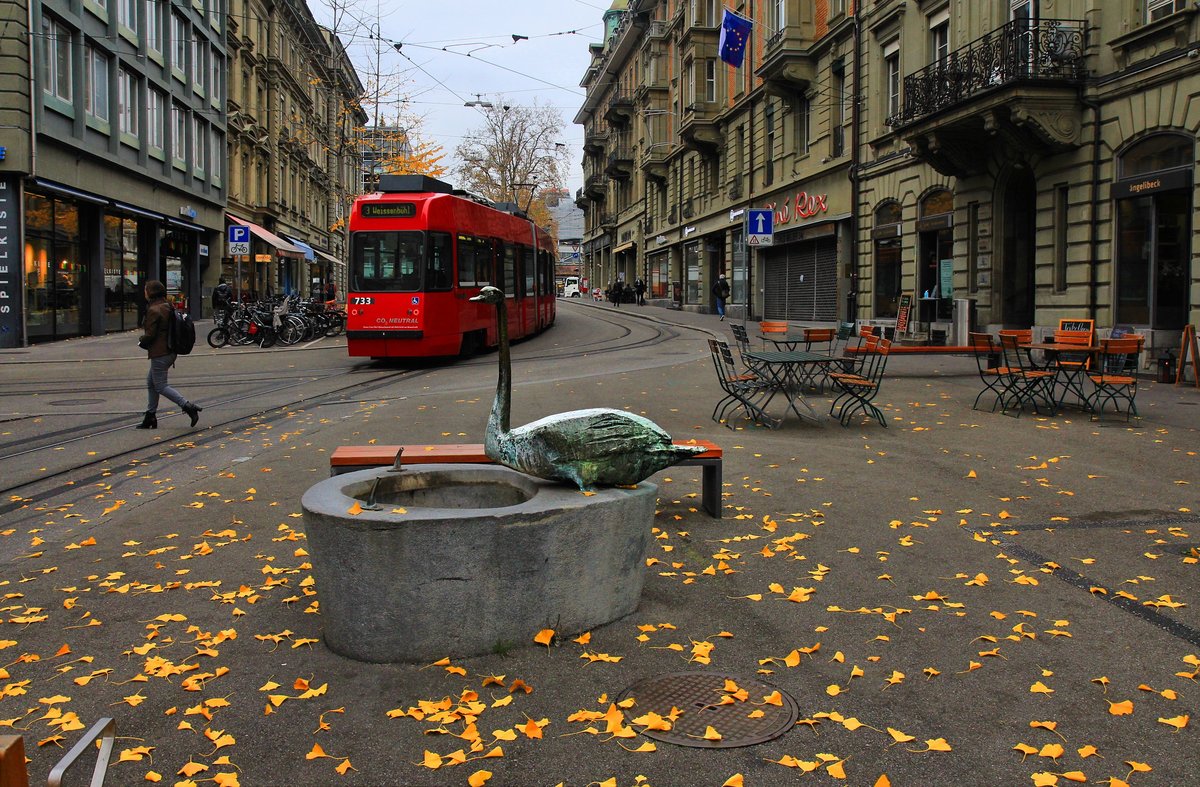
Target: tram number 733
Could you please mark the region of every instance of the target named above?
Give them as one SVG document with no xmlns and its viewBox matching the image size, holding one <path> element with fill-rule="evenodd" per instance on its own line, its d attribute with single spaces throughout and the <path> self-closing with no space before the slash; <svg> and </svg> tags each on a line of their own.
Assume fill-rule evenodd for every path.
<svg viewBox="0 0 1200 787">
<path fill-rule="evenodd" d="M 551 326 L 555 320 L 554 251 L 550 236 L 511 203 L 493 203 L 458 190 L 443 181 L 421 175 L 383 175 L 377 192 L 357 198 L 349 218 L 351 253 L 347 327 L 349 355 L 378 358 L 450 356 L 473 353 L 496 344 L 495 309 L 469 300 L 485 285 L 499 286 L 508 296 L 509 334 L 514 339 L 531 336 Z"/>
</svg>

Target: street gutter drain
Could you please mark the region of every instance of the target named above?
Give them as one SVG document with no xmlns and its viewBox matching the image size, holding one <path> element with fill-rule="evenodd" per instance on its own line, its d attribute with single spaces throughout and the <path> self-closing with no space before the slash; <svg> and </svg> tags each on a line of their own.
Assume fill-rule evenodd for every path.
<svg viewBox="0 0 1200 787">
<path fill-rule="evenodd" d="M 653 676 L 639 681 L 622 692 L 619 700 L 634 698 L 637 704 L 624 710 L 629 722 L 651 711 L 666 718 L 676 708 L 682 711 L 670 730 L 645 729 L 640 725 L 632 725 L 638 732 L 655 740 L 682 746 L 711 749 L 751 746 L 778 738 L 790 730 L 799 717 L 798 705 L 790 695 L 758 680 L 727 674 L 704 672 L 684 672 Z M 747 700 L 718 705 L 728 695 L 727 680 L 748 693 Z M 721 735 L 720 741 L 707 740 L 703 737 L 710 726 Z M 763 701 L 777 692 L 782 705 Z M 751 718 L 755 712 L 762 712 L 761 717 Z"/>
</svg>

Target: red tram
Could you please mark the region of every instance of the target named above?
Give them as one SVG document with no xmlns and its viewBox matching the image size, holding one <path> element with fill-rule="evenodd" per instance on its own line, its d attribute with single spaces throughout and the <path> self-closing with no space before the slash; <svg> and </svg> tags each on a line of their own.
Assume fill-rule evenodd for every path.
<svg viewBox="0 0 1200 787">
<path fill-rule="evenodd" d="M 494 306 L 469 301 L 485 285 L 497 286 L 507 294 L 509 335 L 513 340 L 533 335 L 551 326 L 555 319 L 554 249 L 551 237 L 511 204 L 494 204 L 457 190 L 443 181 L 420 175 L 382 175 L 377 192 L 356 198 L 349 220 L 351 250 L 347 302 L 347 331 L 349 355 L 379 358 L 416 358 L 471 354 L 497 343 Z"/>
</svg>

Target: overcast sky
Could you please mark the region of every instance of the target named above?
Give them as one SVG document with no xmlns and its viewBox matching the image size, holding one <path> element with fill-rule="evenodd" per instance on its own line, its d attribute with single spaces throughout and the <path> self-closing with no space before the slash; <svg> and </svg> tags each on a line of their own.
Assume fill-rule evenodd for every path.
<svg viewBox="0 0 1200 787">
<path fill-rule="evenodd" d="M 561 140 L 569 146 L 573 165 L 568 185 L 573 192 L 582 185 L 582 128 L 572 122 L 586 92 L 578 86 L 590 61 L 588 45 L 603 39 L 602 13 L 612 4 L 607 0 L 390 0 L 352 0 L 351 13 L 362 20 L 362 27 L 342 36 L 367 88 L 374 86 L 375 52 L 369 35 L 378 23 L 379 38 L 386 43 L 379 58 L 382 118 L 394 117 L 399 97 L 407 96 L 409 111 L 423 118 L 421 126 L 424 138 L 443 146 L 449 162 L 465 131 L 483 125 L 478 110 L 463 106 L 468 100 L 494 100 L 503 95 L 507 104 L 552 106 L 559 109 L 565 122 Z M 328 0 L 308 0 L 317 20 L 329 25 Z M 515 43 L 512 35 L 529 37 Z M 349 21 L 339 27 L 350 30 Z M 402 44 L 398 53 L 392 43 Z"/>
</svg>

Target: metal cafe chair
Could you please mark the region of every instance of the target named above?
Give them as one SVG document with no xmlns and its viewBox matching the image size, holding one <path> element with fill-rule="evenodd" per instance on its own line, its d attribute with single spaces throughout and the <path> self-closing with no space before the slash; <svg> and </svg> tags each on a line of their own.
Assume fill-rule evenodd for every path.
<svg viewBox="0 0 1200 787">
<path fill-rule="evenodd" d="M 989 391 L 995 395 L 991 409 L 992 413 L 1002 401 L 1006 393 L 1006 384 L 1008 380 L 1009 369 L 996 361 L 1002 354 L 1001 345 L 988 333 L 969 333 L 969 339 L 977 364 L 978 373 L 985 387 L 979 391 L 971 409 L 977 409 L 981 398 Z"/>
<path fill-rule="evenodd" d="M 762 372 L 761 364 L 755 362 L 748 358 L 747 353 L 751 351 L 750 342 L 745 326 L 740 324 L 731 323 L 730 327 L 744 367 L 761 376 Z"/>
<path fill-rule="evenodd" d="M 836 388 L 840 390 L 834 399 L 830 409 L 830 416 L 836 412 L 841 425 L 847 426 L 852 415 L 858 412 L 862 412 L 875 419 L 886 429 L 887 424 L 882 412 L 873 402 L 880 389 L 890 350 L 891 342 L 886 339 L 879 339 L 877 343 L 865 353 L 861 374 L 842 372 L 830 373 L 829 378 Z"/>
<path fill-rule="evenodd" d="M 1141 353 L 1144 336 L 1128 336 L 1115 339 L 1110 338 L 1101 340 L 1101 350 L 1096 368 L 1089 372 L 1088 377 L 1094 387 L 1086 402 L 1094 420 L 1101 416 L 1106 402 L 1112 402 L 1114 409 L 1120 411 L 1118 400 L 1125 402 L 1126 421 L 1132 415 L 1138 415 L 1135 403 L 1138 380 L 1136 372 L 1131 373 L 1128 368 L 1128 362 L 1131 357 L 1135 358 Z"/>
<path fill-rule="evenodd" d="M 1056 412 L 1054 390 L 1055 372 L 1034 367 L 1027 351 L 1020 346 L 1024 343 L 1030 343 L 1015 333 L 1000 332 L 1000 339 L 1004 360 L 1004 369 L 1005 392 L 1002 398 L 1002 411 L 1006 414 L 1016 404 L 1018 418 L 1026 403 L 1032 406 L 1036 413 L 1042 414 L 1041 405 L 1046 407 L 1050 416 Z"/>
<path fill-rule="evenodd" d="M 712 420 L 733 428 L 726 417 L 731 408 L 741 408 L 748 419 L 771 426 L 775 420 L 766 414 L 757 400 L 767 397 L 770 392 L 770 383 L 751 373 L 739 373 L 728 344 L 722 340 L 710 339 L 709 346 L 720 386 L 725 396 L 717 402 L 712 415 Z"/>
</svg>

